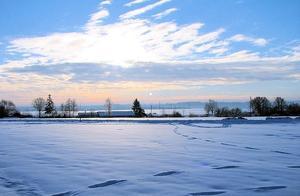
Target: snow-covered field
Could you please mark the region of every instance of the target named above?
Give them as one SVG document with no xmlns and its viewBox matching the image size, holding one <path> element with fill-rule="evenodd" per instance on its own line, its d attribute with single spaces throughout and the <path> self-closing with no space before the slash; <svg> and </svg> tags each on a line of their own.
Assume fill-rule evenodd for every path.
<svg viewBox="0 0 300 196">
<path fill-rule="evenodd" d="M 212 122 L 192 121 L 146 122 L 127 121 L 121 122 L 96 122 L 34 121 L 23 120 L 19 121 L 0 121 L 0 195 L 6 196 L 13 195 L 58 195 L 62 196 L 79 195 L 237 195 L 300 195 L 300 121 L 293 121 L 250 123 L 246 121 L 237 123 L 225 123 L 221 120 Z"/>
</svg>

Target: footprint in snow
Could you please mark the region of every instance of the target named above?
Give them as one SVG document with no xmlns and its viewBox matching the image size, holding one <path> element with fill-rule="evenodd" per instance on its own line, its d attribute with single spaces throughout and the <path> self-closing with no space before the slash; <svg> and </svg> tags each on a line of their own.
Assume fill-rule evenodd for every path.
<svg viewBox="0 0 300 196">
<path fill-rule="evenodd" d="M 281 154 L 291 154 L 291 153 L 280 151 L 270 151 L 273 152 Z"/>
<path fill-rule="evenodd" d="M 300 166 L 288 166 L 288 168 L 300 168 Z"/>
<path fill-rule="evenodd" d="M 50 196 L 75 196 L 79 194 L 79 192 L 73 191 L 66 191 L 68 192 L 58 193 Z"/>
<path fill-rule="evenodd" d="M 213 191 L 211 192 L 201 192 L 191 193 L 188 195 L 194 196 L 209 195 L 219 195 L 227 192 L 223 191 Z"/>
<path fill-rule="evenodd" d="M 217 170 L 226 169 L 230 169 L 239 168 L 239 166 L 223 166 L 221 167 L 215 167 L 212 169 L 219 169 Z"/>
<path fill-rule="evenodd" d="M 256 150 L 260 150 L 258 148 L 250 147 L 245 147 L 245 149 Z"/>
<path fill-rule="evenodd" d="M 166 171 L 168 172 L 163 172 L 153 175 L 156 176 L 165 176 L 177 174 L 182 173 L 178 171 Z"/>
<path fill-rule="evenodd" d="M 265 186 L 263 187 L 251 188 L 247 190 L 253 190 L 255 192 L 265 192 L 279 189 L 283 189 L 287 187 L 285 186 Z"/>
<path fill-rule="evenodd" d="M 277 136 L 279 135 L 271 134 L 264 134 L 264 136 Z"/>
<path fill-rule="evenodd" d="M 7 188 L 15 190 L 19 195 L 28 195 L 37 196 L 41 196 L 41 194 L 39 194 L 35 188 L 31 187 L 28 185 L 18 181 L 12 181 L 6 178 L 0 176 L 0 186 L 3 186 Z"/>
<path fill-rule="evenodd" d="M 206 142 L 215 143 L 216 141 L 211 140 L 207 139 L 205 140 Z"/>
<path fill-rule="evenodd" d="M 116 184 L 127 181 L 125 180 L 111 180 L 101 183 L 88 186 L 88 188 L 97 188 L 104 187 Z"/>
<path fill-rule="evenodd" d="M 221 143 L 221 145 L 230 146 L 236 147 L 237 145 L 225 143 Z"/>
</svg>

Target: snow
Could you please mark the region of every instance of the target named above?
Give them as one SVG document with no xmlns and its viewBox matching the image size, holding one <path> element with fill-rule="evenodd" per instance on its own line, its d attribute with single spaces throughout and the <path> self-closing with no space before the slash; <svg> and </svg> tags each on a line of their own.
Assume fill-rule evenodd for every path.
<svg viewBox="0 0 300 196">
<path fill-rule="evenodd" d="M 18 120 L 0 120 L 0 195 L 85 195 L 254 195 L 300 195 L 300 122 L 296 120 L 240 120 L 227 122 L 219 119 L 210 120 L 176 120 L 172 119 L 152 121 L 138 120 L 85 120 L 80 122 L 76 119 L 69 120 L 36 120 L 32 119 Z"/>
</svg>

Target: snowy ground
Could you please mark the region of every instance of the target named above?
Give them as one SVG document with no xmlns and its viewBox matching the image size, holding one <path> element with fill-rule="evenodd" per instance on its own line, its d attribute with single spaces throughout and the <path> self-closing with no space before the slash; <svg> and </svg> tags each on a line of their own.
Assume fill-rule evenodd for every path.
<svg viewBox="0 0 300 196">
<path fill-rule="evenodd" d="M 0 195 L 58 195 L 62 196 L 77 195 L 240 195 L 300 195 L 300 122 L 292 121 L 252 123 L 247 122 L 235 123 L 226 123 L 222 121 L 204 122 L 190 121 L 148 122 L 65 122 L 31 121 L 0 121 Z"/>
</svg>

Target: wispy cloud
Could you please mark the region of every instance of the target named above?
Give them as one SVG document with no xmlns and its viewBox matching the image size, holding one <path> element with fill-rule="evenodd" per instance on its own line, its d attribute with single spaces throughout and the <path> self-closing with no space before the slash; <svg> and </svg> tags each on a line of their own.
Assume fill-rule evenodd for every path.
<svg viewBox="0 0 300 196">
<path fill-rule="evenodd" d="M 103 9 L 99 11 L 93 14 L 92 14 L 90 19 L 86 25 L 88 27 L 94 26 L 98 24 L 96 23 L 99 23 L 103 21 L 101 20 L 109 16 L 109 14 L 108 10 L 104 9 Z"/>
<path fill-rule="evenodd" d="M 177 11 L 179 9 L 175 8 L 171 8 L 169 9 L 168 9 L 160 13 L 154 15 L 152 16 L 156 19 L 160 19 L 172 13 Z"/>
<path fill-rule="evenodd" d="M 108 5 L 112 3 L 112 0 L 105 0 L 100 3 L 101 6 Z"/>
<path fill-rule="evenodd" d="M 161 5 L 171 1 L 172 0 L 160 0 L 152 4 L 150 4 L 144 7 L 134 10 L 128 12 L 120 16 L 120 18 L 124 20 L 125 19 L 127 19 L 135 17 L 142 14 L 155 8 Z"/>
<path fill-rule="evenodd" d="M 243 65 L 239 63 L 230 63 L 232 62 L 221 65 L 217 63 L 213 64 L 200 63 L 194 64 L 190 63 L 185 65 L 183 72 L 182 64 L 148 64 L 144 63 L 134 67 L 124 68 L 117 66 L 98 64 L 73 63 L 71 64 L 58 64 L 50 66 L 36 65 L 9 69 L 8 72 L 13 73 L 20 73 L 24 74 L 28 73 L 40 75 L 57 76 L 63 75 L 68 76 L 70 80 L 76 83 L 95 83 L 108 81 L 113 82 L 131 81 L 134 82 L 147 82 L 151 81 L 164 82 L 185 81 L 203 82 L 201 85 L 214 85 L 208 81 L 224 81 L 218 83 L 225 85 L 231 82 L 238 83 L 239 80 L 243 83 L 256 80 L 286 79 L 293 75 L 292 73 L 300 69 L 300 66 L 296 66 L 292 67 L 291 64 L 287 66 L 280 66 L 279 64 L 270 66 L 263 66 L 265 62 L 254 62 Z M 239 56 L 244 54 L 235 54 Z M 207 81 L 206 84 L 202 81 Z"/>
<path fill-rule="evenodd" d="M 24 60 L 12 60 L 3 65 L 2 68 L 14 66 L 16 67 L 38 63 L 48 65 L 62 63 L 93 63 L 115 65 L 126 67 L 147 63 L 181 64 L 192 63 L 218 63 L 264 61 L 297 61 L 300 55 L 297 48 L 292 48 L 292 52 L 287 56 L 277 57 L 263 57 L 258 53 L 246 49 L 238 51 L 231 52 L 231 43 L 238 41 L 246 41 L 261 46 L 267 44 L 266 40 L 262 38 L 252 38 L 241 34 L 237 34 L 228 38 L 224 38 L 223 34 L 225 30 L 223 27 L 210 32 L 201 33 L 201 29 L 204 27 L 204 23 L 195 23 L 187 25 L 179 25 L 175 22 L 155 22 L 150 19 L 141 19 L 137 18 L 117 21 L 112 23 L 106 24 L 102 23 L 105 18 L 109 16 L 109 11 L 105 7 L 100 7 L 98 11 L 92 14 L 85 26 L 85 31 L 81 32 L 56 33 L 40 37 L 20 38 L 12 40 L 8 48 L 8 52 L 18 54 L 25 55 Z M 169 1 L 170 0 L 162 0 L 142 8 L 143 12 Z M 139 11 L 133 10 L 134 14 L 127 12 L 128 16 L 138 16 Z"/>
<path fill-rule="evenodd" d="M 134 0 L 132 1 L 128 2 L 130 3 L 125 4 L 125 6 L 130 7 L 137 4 L 143 3 L 147 1 L 150 1 L 148 0 Z"/>
<path fill-rule="evenodd" d="M 248 42 L 258 46 L 264 46 L 269 42 L 265 39 L 261 38 L 254 38 L 246 36 L 242 34 L 239 34 L 235 35 L 228 39 L 231 41 L 238 42 Z"/>
</svg>

